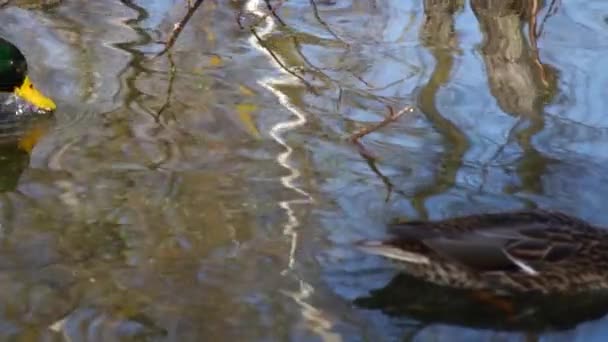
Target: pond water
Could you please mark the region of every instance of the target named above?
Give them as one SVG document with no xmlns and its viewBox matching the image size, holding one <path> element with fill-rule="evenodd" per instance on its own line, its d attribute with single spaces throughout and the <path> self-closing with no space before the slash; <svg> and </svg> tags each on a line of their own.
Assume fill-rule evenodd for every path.
<svg viewBox="0 0 608 342">
<path fill-rule="evenodd" d="M 185 14 L 185 1 L 155 0 L 64 0 L 31 7 L 34 1 L 0 1 L 0 35 L 18 45 L 28 58 L 33 81 L 59 104 L 52 123 L 34 132 L 28 154 L 9 146 L 0 150 L 0 339 L 106 341 L 294 340 L 353 341 L 449 340 L 454 341 L 604 341 L 608 328 L 603 312 L 565 329 L 545 330 L 480 326 L 472 319 L 448 320 L 389 314 L 384 310 L 355 305 L 356 300 L 386 286 L 399 272 L 392 263 L 353 250 L 353 241 L 384 236 L 387 222 L 396 217 L 438 219 L 463 214 L 536 207 L 557 209 L 595 223 L 608 225 L 608 214 L 601 209 L 608 190 L 608 72 L 608 2 L 603 0 L 415 1 L 391 0 L 309 0 L 271 1 L 277 15 L 269 15 L 265 0 L 205 1 L 178 38 L 170 54 L 155 57 L 171 29 Z M 388 107 L 413 109 L 386 126 L 362 138 L 360 148 L 349 141 L 351 135 L 384 119 Z M 415 283 L 406 281 L 402 292 L 414 291 Z"/>
</svg>

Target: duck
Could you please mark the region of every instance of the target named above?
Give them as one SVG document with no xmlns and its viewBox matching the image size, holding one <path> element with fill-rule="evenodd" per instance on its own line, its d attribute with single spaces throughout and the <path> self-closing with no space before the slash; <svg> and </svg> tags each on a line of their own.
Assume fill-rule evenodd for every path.
<svg viewBox="0 0 608 342">
<path fill-rule="evenodd" d="M 530 293 L 546 295 L 568 295 L 603 292 L 608 291 L 608 230 L 562 212 L 541 209 L 525 210 L 468 215 L 440 220 L 397 221 L 389 224 L 388 237 L 381 239 L 369 239 L 356 242 L 357 247 L 367 253 L 381 256 L 397 263 L 401 271 L 431 284 L 451 288 L 483 291 L 503 295 L 516 295 Z"/>
<path fill-rule="evenodd" d="M 366 293 L 362 293 L 351 301 L 354 306 L 366 310 L 380 311 L 386 316 L 417 321 L 424 325 L 437 323 L 477 329 L 500 331 L 523 331 L 540 333 L 544 332 L 570 330 L 582 323 L 603 318 L 608 312 L 608 292 L 584 292 L 550 295 L 534 292 L 518 294 L 501 295 L 485 291 L 450 288 L 429 283 L 405 273 L 398 273 L 386 283 Z"/>
<path fill-rule="evenodd" d="M 56 104 L 53 100 L 46 96 L 35 87 L 28 75 L 28 64 L 24 55 L 14 44 L 0 37 L 0 119 L 9 119 L 13 116 L 28 113 L 47 113 L 54 112 L 56 108 Z"/>
</svg>

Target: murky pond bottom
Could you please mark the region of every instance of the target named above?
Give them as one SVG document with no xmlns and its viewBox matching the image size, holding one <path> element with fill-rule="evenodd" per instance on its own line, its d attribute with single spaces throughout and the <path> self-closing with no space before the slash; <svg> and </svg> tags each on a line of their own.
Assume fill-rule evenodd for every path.
<svg viewBox="0 0 608 342">
<path fill-rule="evenodd" d="M 558 209 L 598 224 L 608 224 L 601 204 L 608 189 L 608 125 L 605 96 L 608 2 L 587 0 L 486 2 L 473 0 L 412 1 L 362 0 L 270 2 L 277 14 L 269 14 L 264 1 L 206 1 L 189 22 L 170 53 L 155 58 L 172 27 L 186 13 L 183 5 L 169 1 L 63 1 L 41 8 L 0 7 L 0 35 L 14 42 L 27 55 L 33 80 L 59 104 L 53 124 L 30 141 L 31 153 L 9 143 L 0 149 L 0 339 L 96 341 L 307 340 L 558 340 L 567 339 L 602 340 L 606 333 L 604 306 L 577 316 L 576 310 L 555 314 L 550 326 L 540 319 L 532 325 L 506 328 L 500 315 L 465 310 L 458 294 L 428 288 L 400 274 L 394 265 L 351 248 L 354 240 L 384 236 L 386 223 L 394 217 L 438 219 L 463 214 L 531 207 Z M 389 106 L 397 110 L 410 105 L 414 110 L 361 140 L 362 148 L 349 142 L 350 135 L 385 118 Z M 398 299 L 406 302 L 401 311 L 389 306 Z"/>
</svg>

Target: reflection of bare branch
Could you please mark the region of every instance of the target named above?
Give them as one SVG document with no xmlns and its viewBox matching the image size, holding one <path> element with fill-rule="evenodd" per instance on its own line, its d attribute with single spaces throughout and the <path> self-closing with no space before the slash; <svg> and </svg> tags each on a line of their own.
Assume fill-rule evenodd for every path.
<svg viewBox="0 0 608 342">
<path fill-rule="evenodd" d="M 302 82 L 312 94 L 317 94 L 316 88 L 306 79 L 308 75 L 333 84 L 338 88 L 338 95 L 339 97 L 337 106 L 340 107 L 340 103 L 346 90 L 365 97 L 372 98 L 377 102 L 386 103 L 369 92 L 342 86 L 340 81 L 334 79 L 312 63 L 303 52 L 301 46 L 298 35 L 293 35 L 291 38 L 295 47 L 294 51 L 297 53 L 303 65 L 299 65 L 292 67 L 279 57 L 279 53 L 274 51 L 271 44 L 267 43 L 258 33 L 257 26 L 263 21 L 273 14 L 276 19 L 276 11 L 287 1 L 281 0 L 275 2 L 274 8 L 269 1 L 264 1 L 268 10 L 262 15 L 258 15 L 254 18 L 248 17 L 244 11 L 239 11 L 236 16 L 236 21 L 239 27 L 244 30 L 249 30 L 256 39 L 262 48 L 266 50 L 274 61 L 278 64 L 280 68 Z M 404 80 L 402 79 L 392 82 L 386 86 L 376 87 L 352 72 L 350 72 L 352 76 L 361 82 L 370 90 L 382 90 L 386 87 L 392 86 Z M 346 53 L 350 52 L 349 45 L 335 35 L 344 48 Z M 313 7 L 317 5 L 320 0 L 315 0 Z M 318 13 L 314 14 L 318 17 Z M 331 31 L 330 27 L 327 31 Z"/>
<path fill-rule="evenodd" d="M 552 0 L 552 1 L 547 11 L 547 13 L 543 19 L 540 25 L 536 34 L 537 37 L 541 36 L 544 28 L 544 25 L 548 18 L 549 18 L 557 13 L 561 4 L 561 0 Z"/>
<path fill-rule="evenodd" d="M 319 67 L 313 64 L 303 52 L 301 44 L 297 35 L 291 37 L 296 48 L 295 50 L 301 59 L 315 74 L 315 75 L 327 80 L 336 85 L 336 86 L 340 91 L 345 87 L 337 80 L 332 78 Z M 359 81 L 367 87 L 369 91 L 381 91 L 398 84 L 410 77 L 408 76 L 404 77 L 395 81 L 393 81 L 385 85 L 379 86 L 370 83 L 349 69 L 345 69 L 344 71 L 349 73 L 351 76 Z M 344 45 L 345 49 L 344 53 L 336 58 L 339 60 L 345 60 L 351 51 L 349 44 L 343 41 L 339 41 Z M 357 93 L 361 93 L 361 91 L 354 89 L 348 89 Z M 359 71 L 360 73 L 364 73 L 368 70 Z M 393 56 L 388 56 L 381 54 L 386 57 L 391 57 Z M 382 101 L 378 100 L 378 101 L 383 103 Z"/>
<path fill-rule="evenodd" d="M 371 170 L 380 178 L 387 188 L 387 195 L 384 201 L 388 201 L 393 191 L 393 185 L 388 178 L 380 172 L 376 165 L 376 158 L 372 153 L 368 151 L 360 141 L 361 138 L 383 127 L 396 120 L 407 112 L 412 112 L 413 108 L 410 106 L 406 106 L 398 112 L 396 114 L 392 107 L 388 106 L 389 114 L 385 118 L 385 119 L 375 125 L 363 129 L 355 133 L 350 137 L 350 141 L 357 147 L 359 153 L 366 161 L 370 167 Z"/>
<path fill-rule="evenodd" d="M 320 16 L 316 0 L 309 0 L 312 6 L 314 15 L 318 22 L 323 26 L 324 26 L 327 31 L 328 32 L 336 39 L 342 42 L 348 46 L 348 44 L 342 40 Z"/>
<path fill-rule="evenodd" d="M 403 191 L 394 189 L 394 186 L 388 177 L 382 173 L 376 164 L 376 159 L 364 154 L 360 154 L 366 161 L 372 172 L 378 176 L 385 186 L 387 190 L 387 193 L 385 198 L 385 202 L 388 202 L 390 198 L 392 193 L 395 192 L 404 196 L 404 197 L 408 197 Z"/>
<path fill-rule="evenodd" d="M 362 83 L 367 87 L 371 89 L 372 88 L 375 86 L 365 80 L 362 76 L 358 75 L 351 71 L 348 72 L 354 77 L 354 78 L 358 80 Z"/>
<path fill-rule="evenodd" d="M 349 91 L 364 97 L 371 97 L 375 101 L 385 104 L 385 102 L 380 98 L 372 94 L 371 91 L 381 91 L 405 81 L 409 76 L 397 80 L 381 86 L 375 86 L 353 72 L 349 70 L 344 70 L 356 79 L 365 85 L 368 89 L 364 91 L 354 88 L 346 87 L 338 80 L 334 79 L 323 71 L 322 69 L 313 64 L 303 52 L 301 43 L 295 34 L 292 38 L 294 44 L 296 48 L 295 51 L 306 66 L 307 69 L 302 68 L 302 73 L 309 71 L 313 73 L 313 76 L 326 80 L 335 85 L 338 90 L 337 110 L 340 111 L 340 107 L 343 95 L 345 91 Z M 337 59 L 346 59 L 350 50 L 346 50 L 344 55 L 342 55 Z"/>
<path fill-rule="evenodd" d="M 280 23 L 284 25 L 283 21 L 282 21 L 275 12 L 283 5 L 284 1 L 280 1 L 276 6 L 272 7 L 269 0 L 265 0 L 268 9 L 268 13 L 260 17 L 252 24 L 245 26 L 242 22 L 243 17 L 242 13 L 238 13 L 236 19 L 237 23 L 241 29 L 248 29 L 256 39 L 262 48 L 264 48 L 278 65 L 282 69 L 286 72 L 298 79 L 306 86 L 309 91 L 316 95 L 318 93 L 313 86 L 306 80 L 300 75 L 291 70 L 287 65 L 285 65 L 272 49 L 268 47 L 265 41 L 260 37 L 255 28 L 258 24 L 264 20 L 272 14 Z"/>
<path fill-rule="evenodd" d="M 485 162 L 481 166 L 481 180 L 477 191 L 482 192 L 485 183 L 488 175 L 490 166 L 496 166 L 495 162 L 504 151 L 506 147 L 510 144 L 513 137 L 516 133 L 517 129 L 519 129 L 520 125 L 525 122 L 525 118 L 521 117 L 513 126 L 509 131 L 505 142 L 501 144 L 497 142 L 493 142 L 498 145 L 498 147 L 492 156 Z"/>
<path fill-rule="evenodd" d="M 190 19 L 196 11 L 205 0 L 195 0 L 195 3 L 188 2 L 188 10 L 186 14 L 179 22 L 175 24 L 170 34 L 165 43 L 165 47 L 156 55 L 160 56 L 167 52 L 175 43 L 178 37 Z"/>
<path fill-rule="evenodd" d="M 279 1 L 279 3 L 278 5 L 273 7 L 270 3 L 270 0 L 264 0 L 267 7 L 267 9 L 275 18 L 281 25 L 285 26 L 285 24 L 281 18 L 276 14 L 276 12 L 284 2 L 284 0 Z"/>
<path fill-rule="evenodd" d="M 544 116 L 553 118 L 554 120 L 562 122 L 564 125 L 573 126 L 573 125 L 583 127 L 581 128 L 587 129 L 594 132 L 597 132 L 597 134 L 604 134 L 608 133 L 608 127 L 604 126 L 596 126 L 584 123 L 585 122 L 578 121 L 571 118 L 558 115 L 547 112 L 543 113 Z"/>
<path fill-rule="evenodd" d="M 251 27 L 250 30 L 260 45 L 260 46 L 264 48 L 281 68 L 286 72 L 300 80 L 307 88 L 311 92 L 316 95 L 318 94 L 314 87 L 306 80 L 300 75 L 299 75 L 293 71 L 281 61 L 279 57 L 270 49 L 258 34 L 254 27 Z"/>
<path fill-rule="evenodd" d="M 250 24 L 245 27 L 242 22 L 243 16 L 242 12 L 237 13 L 237 17 L 236 19 L 237 23 L 242 30 L 246 28 L 250 30 L 253 28 L 258 26 L 264 20 L 271 15 L 282 25 L 286 25 L 284 23 L 276 13 L 277 10 L 283 5 L 285 1 L 283 0 L 273 7 L 270 4 L 268 0 L 265 0 L 268 10 L 266 14 L 257 18 L 254 22 Z"/>
<path fill-rule="evenodd" d="M 399 112 L 395 113 L 392 107 L 388 106 L 389 114 L 385 118 L 385 119 L 378 123 L 372 126 L 364 128 L 355 133 L 351 135 L 350 139 L 353 143 L 359 145 L 357 146 L 362 146 L 359 141 L 362 138 L 367 135 L 384 127 L 390 123 L 397 120 L 400 117 L 407 112 L 412 112 L 414 108 L 408 105 L 401 109 Z"/>
<path fill-rule="evenodd" d="M 389 113 L 382 121 L 372 126 L 362 129 L 350 136 L 350 141 L 356 145 L 360 154 L 366 161 L 371 169 L 381 180 L 385 185 L 387 189 L 387 194 L 385 200 L 387 203 L 393 191 L 394 186 L 388 177 L 383 174 L 378 168 L 376 164 L 376 157 L 366 149 L 360 141 L 361 138 L 383 127 L 396 120 L 407 112 L 412 112 L 413 108 L 410 106 L 406 106 L 396 113 L 394 111 L 392 107 L 388 106 L 387 105 Z M 399 191 L 395 191 L 401 194 L 404 194 Z"/>
<path fill-rule="evenodd" d="M 171 52 L 168 53 L 169 67 L 170 65 L 169 72 L 169 78 L 168 82 L 167 95 L 163 104 L 158 111 L 155 117 L 155 121 L 158 123 L 164 113 L 164 112 L 169 106 L 173 91 L 173 86 L 175 78 L 176 72 L 176 67 L 172 57 Z"/>
</svg>

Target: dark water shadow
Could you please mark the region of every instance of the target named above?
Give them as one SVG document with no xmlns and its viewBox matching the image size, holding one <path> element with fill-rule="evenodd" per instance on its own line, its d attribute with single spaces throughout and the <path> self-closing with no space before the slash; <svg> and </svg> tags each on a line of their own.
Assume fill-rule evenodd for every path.
<svg viewBox="0 0 608 342">
<path fill-rule="evenodd" d="M 4 117 L 0 122 L 0 193 L 14 190 L 17 187 L 19 179 L 24 170 L 29 166 L 30 159 L 30 155 L 35 146 L 50 130 L 54 121 L 52 116 L 46 116 L 34 118 L 23 118 L 17 119 L 13 117 Z"/>
<path fill-rule="evenodd" d="M 403 273 L 397 275 L 384 287 L 370 291 L 369 295 L 356 298 L 354 304 L 364 309 L 380 310 L 390 316 L 403 316 L 415 319 L 424 323 L 441 323 L 481 329 L 490 329 L 504 331 L 542 332 L 571 329 L 583 322 L 599 319 L 608 313 L 608 292 L 563 296 L 545 296 L 537 294 L 498 297 L 483 292 L 443 287 L 425 282 Z"/>
</svg>

